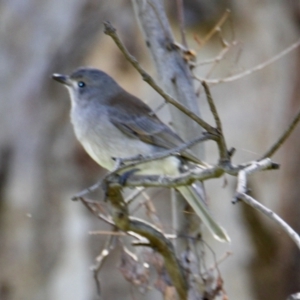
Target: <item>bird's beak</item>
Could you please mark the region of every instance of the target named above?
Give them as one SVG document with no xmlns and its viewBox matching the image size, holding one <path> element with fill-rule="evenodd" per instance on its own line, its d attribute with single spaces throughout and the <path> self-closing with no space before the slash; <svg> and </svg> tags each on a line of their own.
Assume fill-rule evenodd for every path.
<svg viewBox="0 0 300 300">
<path fill-rule="evenodd" d="M 69 77 L 70 76 L 55 73 L 52 76 L 52 78 L 60 83 L 65 84 L 63 85 L 71 86 L 71 81 Z"/>
</svg>

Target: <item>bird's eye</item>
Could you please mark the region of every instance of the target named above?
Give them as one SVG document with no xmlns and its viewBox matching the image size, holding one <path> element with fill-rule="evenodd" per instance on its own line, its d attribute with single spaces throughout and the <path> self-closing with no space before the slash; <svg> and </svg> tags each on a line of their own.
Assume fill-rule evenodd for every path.
<svg viewBox="0 0 300 300">
<path fill-rule="evenodd" d="M 83 88 L 85 85 L 86 84 L 82 81 L 79 81 L 78 83 L 78 87 Z"/>
</svg>

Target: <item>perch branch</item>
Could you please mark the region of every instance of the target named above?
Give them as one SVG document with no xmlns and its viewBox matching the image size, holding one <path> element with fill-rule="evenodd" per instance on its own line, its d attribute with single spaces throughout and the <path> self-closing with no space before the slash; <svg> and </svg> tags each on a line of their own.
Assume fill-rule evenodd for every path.
<svg viewBox="0 0 300 300">
<path fill-rule="evenodd" d="M 278 169 L 279 165 L 270 161 L 264 168 L 260 169 L 255 168 L 264 161 L 259 162 L 255 161 L 244 164 L 233 166 L 230 162 L 226 163 L 222 163 L 219 165 L 205 168 L 205 169 L 198 168 L 194 168 L 189 170 L 188 171 L 177 176 L 148 175 L 133 175 L 128 178 L 125 183 L 120 183 L 119 177 L 117 174 L 113 174 L 107 177 L 106 180 L 111 187 L 116 187 L 120 188 L 124 186 L 127 187 L 134 187 L 138 186 L 151 187 L 160 187 L 177 188 L 175 187 L 190 185 L 196 181 L 203 181 L 214 178 L 217 178 L 221 176 L 225 173 L 229 174 L 233 176 L 237 176 L 242 169 L 253 167 L 255 172 L 263 170 L 271 170 Z"/>
<path fill-rule="evenodd" d="M 204 133 L 197 137 L 197 138 L 172 149 L 159 152 L 155 154 L 153 154 L 146 156 L 140 156 L 140 155 L 128 158 L 121 159 L 117 158 L 116 166 L 113 171 L 108 173 L 105 177 L 106 178 L 110 176 L 121 172 L 122 171 L 138 166 L 140 164 L 148 162 L 165 158 L 172 155 L 178 155 L 178 154 L 186 149 L 191 147 L 196 144 L 200 142 L 203 142 L 209 140 L 213 140 L 217 137 L 211 134 Z M 131 163 L 124 165 L 122 165 L 126 162 L 131 162 Z M 207 166 L 209 165 L 207 165 L 203 163 L 203 165 Z"/>
<path fill-rule="evenodd" d="M 134 157 L 119 159 L 121 158 L 115 158 L 116 162 L 114 170 L 110 172 L 93 185 L 83 190 L 72 197 L 72 200 L 77 200 L 94 191 L 98 189 L 106 178 L 111 177 L 111 176 L 126 170 L 134 167 L 142 163 L 160 159 L 164 158 L 171 155 L 178 155 L 182 151 L 188 148 L 193 146 L 194 144 L 208 140 L 214 140 L 218 137 L 212 134 L 204 133 L 195 139 L 172 149 L 160 152 L 156 154 L 142 157 L 143 156 L 134 156 Z M 132 162 L 125 166 L 121 166 L 126 162 Z"/>
</svg>

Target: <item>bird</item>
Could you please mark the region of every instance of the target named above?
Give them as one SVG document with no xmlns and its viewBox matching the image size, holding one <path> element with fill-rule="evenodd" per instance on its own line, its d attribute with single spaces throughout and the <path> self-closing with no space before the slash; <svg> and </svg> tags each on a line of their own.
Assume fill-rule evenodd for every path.
<svg viewBox="0 0 300 300">
<path fill-rule="evenodd" d="M 114 169 L 117 158 L 121 159 L 136 156 L 145 156 L 154 154 L 180 146 L 185 142 L 168 126 L 159 119 L 151 108 L 140 99 L 129 93 L 124 89 L 108 74 L 98 69 L 87 67 L 80 67 L 69 75 L 54 73 L 52 78 L 65 86 L 69 93 L 71 101 L 71 109 L 70 116 L 76 137 L 90 157 L 101 166 L 110 171 Z M 177 176 L 189 168 L 203 166 L 203 162 L 192 154 L 191 150 L 183 150 L 177 155 L 173 155 L 160 159 L 139 164 L 137 173 L 143 175 L 154 175 Z M 216 240 L 229 243 L 230 239 L 226 232 L 214 219 L 196 189 L 192 185 L 176 187 L 210 231 Z"/>
</svg>

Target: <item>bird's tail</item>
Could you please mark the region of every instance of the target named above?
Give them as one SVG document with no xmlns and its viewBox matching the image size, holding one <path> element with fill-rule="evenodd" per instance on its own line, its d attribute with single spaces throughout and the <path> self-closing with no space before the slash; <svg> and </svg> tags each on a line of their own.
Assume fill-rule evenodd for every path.
<svg viewBox="0 0 300 300">
<path fill-rule="evenodd" d="M 222 242 L 230 242 L 230 239 L 225 230 L 218 224 L 216 222 L 211 215 L 207 208 L 205 203 L 202 200 L 196 191 L 192 186 L 181 186 L 176 188 L 182 195 L 200 218 L 202 221 L 208 228 L 211 232 L 215 239 L 216 239 Z"/>
</svg>

